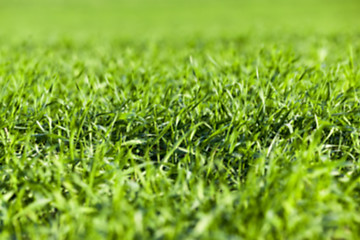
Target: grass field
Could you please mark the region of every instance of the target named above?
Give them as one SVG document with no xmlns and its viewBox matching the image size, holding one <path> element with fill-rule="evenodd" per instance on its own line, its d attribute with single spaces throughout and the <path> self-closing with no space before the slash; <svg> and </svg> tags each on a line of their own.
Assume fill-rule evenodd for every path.
<svg viewBox="0 0 360 240">
<path fill-rule="evenodd" d="M 360 239 L 360 221 L 360 4 L 357 0 L 277 1 L 256 0 L 252 1 L 168 1 L 162 0 L 144 1 L 88 1 L 0 0 L 0 239 Z"/>
</svg>

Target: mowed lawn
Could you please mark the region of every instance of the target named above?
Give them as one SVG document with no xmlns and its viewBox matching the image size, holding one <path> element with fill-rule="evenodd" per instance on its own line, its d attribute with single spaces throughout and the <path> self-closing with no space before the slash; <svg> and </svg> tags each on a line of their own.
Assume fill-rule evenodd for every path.
<svg viewBox="0 0 360 240">
<path fill-rule="evenodd" d="M 360 239 L 360 3 L 355 0 L 305 1 L 301 2 L 278 0 L 232 1 L 167 1 L 163 0 L 113 1 L 88 1 L 0 0 L 0 239 Z"/>
</svg>

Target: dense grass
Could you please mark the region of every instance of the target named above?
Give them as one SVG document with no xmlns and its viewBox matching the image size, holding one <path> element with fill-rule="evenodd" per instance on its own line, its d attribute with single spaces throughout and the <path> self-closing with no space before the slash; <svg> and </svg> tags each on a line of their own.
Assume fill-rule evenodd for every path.
<svg viewBox="0 0 360 240">
<path fill-rule="evenodd" d="M 360 239 L 360 172 L 358 159 L 360 155 L 359 88 L 360 36 L 356 30 L 342 29 L 354 19 L 353 29 L 357 28 L 355 15 L 345 13 L 336 26 L 330 24 L 324 34 L 314 30 L 318 27 L 325 29 L 323 23 L 312 29 L 273 31 L 245 30 L 234 31 L 236 24 L 229 27 L 223 21 L 224 32 L 210 28 L 201 30 L 183 25 L 187 36 L 169 36 L 169 25 L 164 24 L 157 34 L 140 36 L 128 29 L 121 36 L 113 27 L 100 36 L 90 35 L 91 29 L 85 29 L 81 38 L 73 30 L 65 31 L 67 25 L 58 23 L 58 30 L 30 37 L 18 27 L 25 18 L 20 16 L 11 33 L 1 32 L 0 42 L 0 239 L 290 239 Z M 38 8 L 35 3 L 16 8 L 10 3 L 0 2 L 8 10 L 6 19 L 12 19 L 14 11 L 24 12 Z M 332 0 L 328 9 L 350 9 L 351 0 L 342 6 Z M 46 25 L 30 24 L 26 26 L 39 33 L 48 31 Z M 218 5 L 222 16 L 226 15 L 224 5 Z M 169 8 L 176 14 L 176 4 Z M 211 22 L 210 14 L 204 17 Z"/>
</svg>

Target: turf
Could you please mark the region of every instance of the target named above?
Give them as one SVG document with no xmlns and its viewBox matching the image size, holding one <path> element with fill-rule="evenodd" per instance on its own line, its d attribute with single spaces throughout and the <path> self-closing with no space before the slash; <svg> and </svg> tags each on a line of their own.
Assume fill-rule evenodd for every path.
<svg viewBox="0 0 360 240">
<path fill-rule="evenodd" d="M 360 238 L 360 168 L 360 114 L 359 99 L 360 23 L 357 16 L 359 5 L 354 1 L 306 2 L 295 6 L 283 1 L 251 3 L 226 1 L 228 5 L 211 1 L 208 5 L 200 1 L 189 7 L 189 2 L 108 2 L 102 5 L 94 0 L 87 3 L 78 0 L 72 3 L 54 0 L 54 5 L 44 2 L 0 2 L 1 11 L 0 54 L 0 239 L 356 239 Z M 121 10 L 129 15 L 116 15 Z M 240 8 L 245 15 L 237 15 Z M 134 18 L 135 11 L 142 15 Z"/>
</svg>

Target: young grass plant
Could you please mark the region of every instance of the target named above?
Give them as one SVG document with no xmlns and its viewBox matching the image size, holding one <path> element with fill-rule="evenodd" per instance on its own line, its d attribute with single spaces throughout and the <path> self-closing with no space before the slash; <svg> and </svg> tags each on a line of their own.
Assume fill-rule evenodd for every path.
<svg viewBox="0 0 360 240">
<path fill-rule="evenodd" d="M 1 48 L 0 72 L 2 85 L 0 123 L 0 187 L 0 237 L 6 239 L 75 239 L 104 238 L 141 239 L 145 238 L 168 239 L 192 238 L 197 239 L 270 239 L 359 238 L 359 134 L 358 108 L 359 52 L 358 36 L 350 35 L 342 38 L 320 37 L 325 44 L 320 47 L 308 37 L 291 39 L 291 45 L 283 46 L 280 38 L 268 38 L 266 44 L 261 46 L 250 36 L 240 43 L 237 39 L 193 40 L 182 43 L 149 41 L 123 45 L 118 41 L 103 43 L 89 42 L 86 49 L 74 40 L 52 42 L 45 46 L 30 42 L 9 44 Z M 325 57 L 324 50 L 331 52 L 331 56 Z"/>
</svg>

